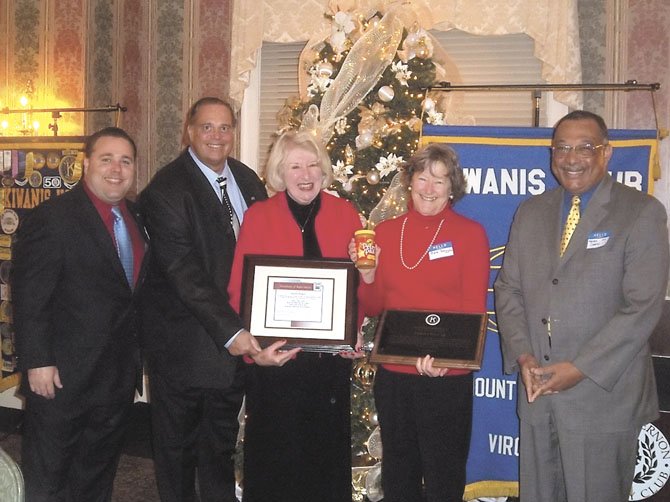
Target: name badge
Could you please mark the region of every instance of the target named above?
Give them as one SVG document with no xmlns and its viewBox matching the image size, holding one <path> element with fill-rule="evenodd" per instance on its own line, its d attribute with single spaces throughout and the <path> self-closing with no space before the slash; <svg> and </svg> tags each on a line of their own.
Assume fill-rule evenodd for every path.
<svg viewBox="0 0 670 502">
<path fill-rule="evenodd" d="M 610 233 L 606 231 L 604 232 L 595 232 L 591 233 L 588 237 L 587 244 L 587 249 L 596 249 L 602 247 L 606 245 L 610 237 Z"/>
<path fill-rule="evenodd" d="M 430 246 L 429 251 L 429 260 L 433 260 L 442 258 L 452 256 L 454 255 L 453 244 L 449 241 L 440 243 Z"/>
</svg>

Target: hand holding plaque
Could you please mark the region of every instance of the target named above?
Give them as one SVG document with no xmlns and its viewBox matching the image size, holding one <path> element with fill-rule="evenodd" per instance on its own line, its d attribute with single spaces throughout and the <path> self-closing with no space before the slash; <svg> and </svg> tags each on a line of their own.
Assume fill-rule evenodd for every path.
<svg viewBox="0 0 670 502">
<path fill-rule="evenodd" d="M 425 375 L 431 377 L 441 377 L 445 375 L 449 372 L 449 368 L 439 368 L 434 366 L 435 358 L 427 354 L 425 357 L 417 359 L 416 365 L 417 372 L 421 375 Z"/>
<path fill-rule="evenodd" d="M 407 311 L 387 310 L 382 315 L 376 331 L 374 345 L 370 362 L 415 365 L 418 358 L 422 358 L 429 354 L 435 358 L 432 365 L 436 368 L 459 368 L 479 370 L 481 366 L 486 329 L 487 317 L 485 313 L 470 314 L 447 312 L 423 311 Z"/>
</svg>

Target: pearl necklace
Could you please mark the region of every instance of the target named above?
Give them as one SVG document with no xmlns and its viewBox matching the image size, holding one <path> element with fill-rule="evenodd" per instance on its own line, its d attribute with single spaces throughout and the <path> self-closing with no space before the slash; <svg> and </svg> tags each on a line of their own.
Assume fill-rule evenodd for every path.
<svg viewBox="0 0 670 502">
<path fill-rule="evenodd" d="M 408 266 L 405 261 L 403 249 L 404 235 L 405 226 L 408 219 L 406 216 L 402 225 L 401 231 L 400 242 L 400 257 L 402 265 L 408 270 L 412 270 L 416 269 L 426 256 L 433 245 L 441 229 L 444 222 L 444 217 L 440 222 L 437 229 L 434 234 L 432 239 L 428 246 L 422 255 L 416 263 L 412 266 Z"/>
</svg>

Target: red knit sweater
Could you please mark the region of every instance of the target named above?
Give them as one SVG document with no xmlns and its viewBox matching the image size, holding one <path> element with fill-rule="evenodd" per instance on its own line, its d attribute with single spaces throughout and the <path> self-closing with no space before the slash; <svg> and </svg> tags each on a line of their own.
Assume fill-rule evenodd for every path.
<svg viewBox="0 0 670 502">
<path fill-rule="evenodd" d="M 361 286 L 359 292 L 365 314 L 373 317 L 388 309 L 405 310 L 433 310 L 468 313 L 486 312 L 486 298 L 489 279 L 489 244 L 484 228 L 476 222 L 459 215 L 448 206 L 435 216 L 423 216 L 411 207 L 408 213 L 395 219 L 383 222 L 376 229 L 376 241 L 381 249 L 374 284 Z M 403 254 L 406 266 L 413 267 L 428 248 L 442 219 L 442 226 L 433 244 L 451 243 L 453 255 L 431 260 L 428 253 L 415 269 L 409 270 L 402 264 L 400 254 L 401 230 L 404 222 Z M 399 372 L 417 374 L 415 366 L 399 365 L 383 365 L 388 369 Z M 466 374 L 467 370 L 453 369 L 447 374 L 452 376 Z"/>
</svg>

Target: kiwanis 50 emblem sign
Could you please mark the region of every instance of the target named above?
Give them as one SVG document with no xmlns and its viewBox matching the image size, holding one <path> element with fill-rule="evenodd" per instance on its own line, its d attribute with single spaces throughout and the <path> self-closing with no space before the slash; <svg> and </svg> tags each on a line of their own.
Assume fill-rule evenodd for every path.
<svg viewBox="0 0 670 502">
<path fill-rule="evenodd" d="M 670 476 L 670 446 L 666 437 L 654 424 L 647 424 L 641 430 L 638 440 L 638 455 L 634 478 L 629 501 L 637 501 L 649 498 L 661 490 Z"/>
</svg>

